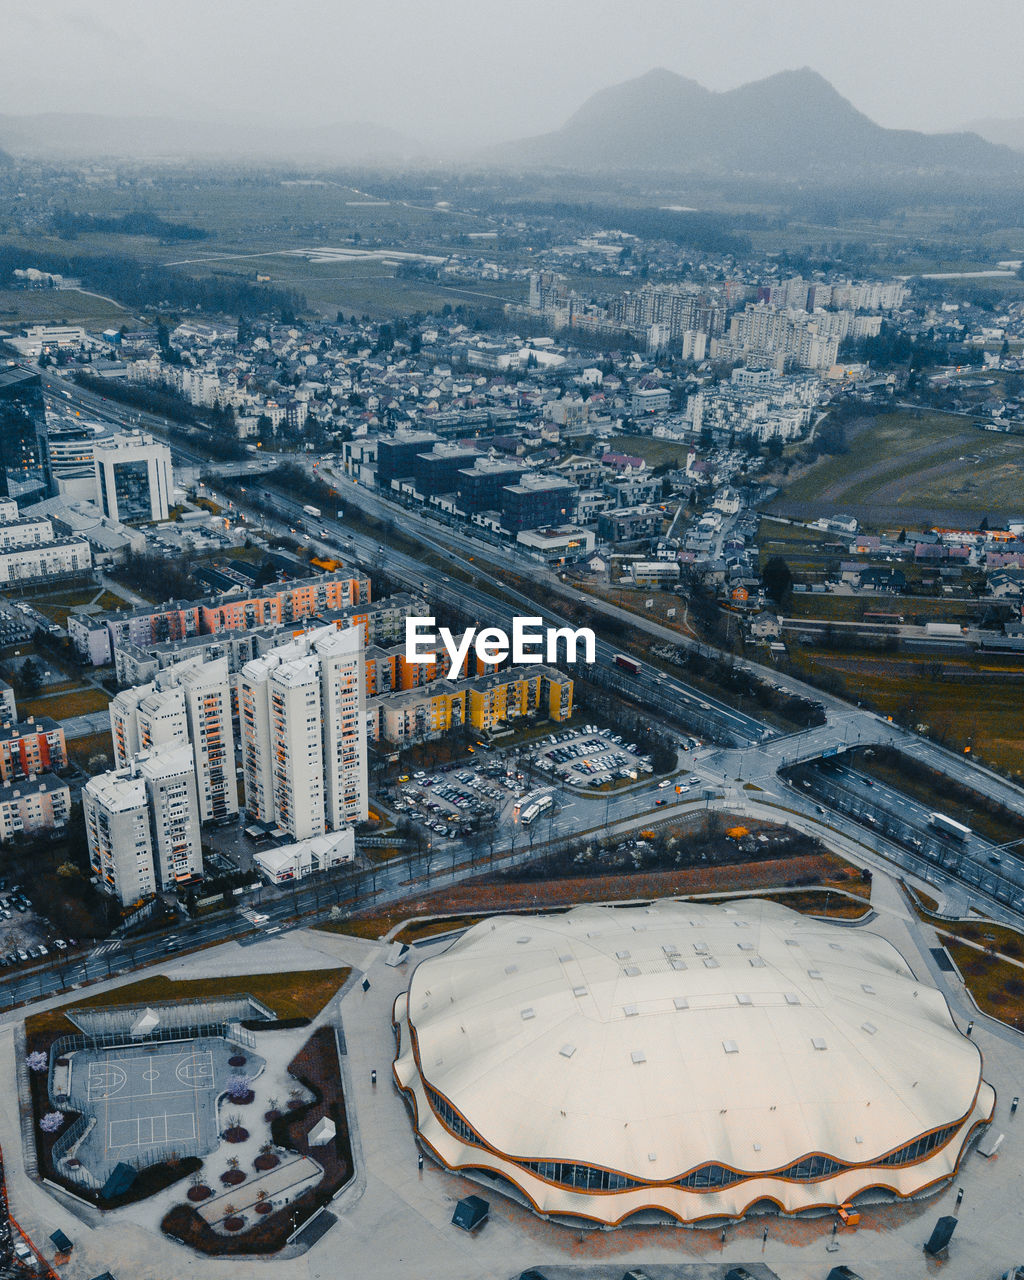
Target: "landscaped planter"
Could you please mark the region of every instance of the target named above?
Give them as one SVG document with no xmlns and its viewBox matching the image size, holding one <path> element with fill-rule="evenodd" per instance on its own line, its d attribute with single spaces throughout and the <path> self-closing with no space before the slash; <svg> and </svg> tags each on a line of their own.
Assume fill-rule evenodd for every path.
<svg viewBox="0 0 1024 1280">
<path fill-rule="evenodd" d="M 242 1169 L 229 1169 L 220 1176 L 220 1181 L 224 1184 L 230 1186 L 237 1185 L 245 1181 L 247 1175 Z"/>
<path fill-rule="evenodd" d="M 199 1202 L 209 1197 L 213 1194 L 211 1188 L 204 1185 L 190 1187 L 187 1193 L 187 1198 L 193 1202 Z"/>
<path fill-rule="evenodd" d="M 247 1140 L 250 1135 L 248 1130 L 241 1126 L 235 1126 L 224 1131 L 224 1138 L 228 1143 L 237 1144 L 241 1143 Z"/>
<path fill-rule="evenodd" d="M 258 1155 L 253 1162 L 255 1169 L 261 1172 L 268 1171 L 278 1166 L 280 1162 L 279 1157 L 275 1154 L 272 1153 L 264 1155 Z"/>
<path fill-rule="evenodd" d="M 245 1226 L 245 1219 L 240 1216 L 233 1216 L 224 1220 L 223 1225 L 224 1229 L 231 1232 L 238 1232 Z"/>
</svg>

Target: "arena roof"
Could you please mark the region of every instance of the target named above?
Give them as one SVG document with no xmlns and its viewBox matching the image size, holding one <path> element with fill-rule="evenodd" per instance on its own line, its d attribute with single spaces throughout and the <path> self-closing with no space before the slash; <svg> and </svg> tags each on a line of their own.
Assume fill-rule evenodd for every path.
<svg viewBox="0 0 1024 1280">
<path fill-rule="evenodd" d="M 762 1197 L 790 1211 L 843 1202 L 870 1186 L 907 1196 L 953 1173 L 968 1133 L 993 1110 L 994 1092 L 982 1081 L 980 1053 L 956 1028 L 940 993 L 916 981 L 902 956 L 880 935 L 814 921 L 767 901 L 724 907 L 670 902 L 639 908 L 580 907 L 562 915 L 494 918 L 472 928 L 446 952 L 420 963 L 394 1012 L 402 1036 L 395 1077 L 414 1099 L 420 1134 L 448 1166 L 500 1171 L 540 1209 L 615 1222 L 643 1207 L 659 1207 L 681 1219 L 737 1214 Z"/>
</svg>

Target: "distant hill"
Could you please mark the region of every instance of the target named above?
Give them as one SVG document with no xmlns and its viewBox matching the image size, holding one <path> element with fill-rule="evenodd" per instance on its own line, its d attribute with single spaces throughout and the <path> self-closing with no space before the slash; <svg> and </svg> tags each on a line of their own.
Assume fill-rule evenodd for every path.
<svg viewBox="0 0 1024 1280">
<path fill-rule="evenodd" d="M 421 153 L 421 144 L 395 131 L 368 123 L 347 122 L 312 126 L 307 129 L 214 122 L 200 122 L 161 117 L 118 117 L 101 115 L 46 113 L 26 116 L 0 115 L 0 147 L 13 155 L 58 160 L 90 158 L 176 159 L 181 158 L 226 158 L 299 160 L 319 160 L 335 163 L 409 159 Z"/>
<path fill-rule="evenodd" d="M 1024 117 L 1016 118 L 988 118 L 976 121 L 965 127 L 990 142 L 1024 152 Z"/>
<path fill-rule="evenodd" d="M 815 71 L 806 69 L 783 72 L 724 93 L 707 90 L 695 81 L 661 68 L 594 94 L 558 131 L 489 150 L 490 160 L 514 164 L 537 164 L 580 169 L 649 169 L 789 175 L 883 167 L 914 170 L 1008 170 L 1022 163 L 1013 153 L 972 133 L 927 134 L 882 128 L 860 112 Z"/>
</svg>

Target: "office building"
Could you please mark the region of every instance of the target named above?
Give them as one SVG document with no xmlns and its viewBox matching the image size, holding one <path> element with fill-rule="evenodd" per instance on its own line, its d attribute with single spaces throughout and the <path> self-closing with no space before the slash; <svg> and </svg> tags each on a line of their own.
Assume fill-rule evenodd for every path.
<svg viewBox="0 0 1024 1280">
<path fill-rule="evenodd" d="M 168 519 L 173 485 L 170 448 L 143 432 L 127 432 L 96 440 L 94 447 L 94 466 L 100 505 L 104 515 L 114 521 L 126 523 L 164 521 Z"/>
<path fill-rule="evenodd" d="M 441 440 L 434 432 L 421 431 L 400 431 L 389 437 L 381 436 L 377 443 L 377 465 L 376 478 L 379 488 L 391 489 L 393 481 L 407 479 L 415 475 L 417 455 L 430 449 Z"/>
<path fill-rule="evenodd" d="M 516 484 L 503 486 L 501 490 L 501 512 L 503 528 L 514 535 L 524 530 L 563 525 L 572 522 L 575 516 L 578 486 L 557 476 L 538 474 L 527 474 Z"/>
<path fill-rule="evenodd" d="M 42 481 L 42 463 L 46 430 L 46 416 L 41 374 L 18 367 L 0 368 L 0 495 L 9 495 L 20 491 L 19 486 L 33 480 Z"/>
</svg>

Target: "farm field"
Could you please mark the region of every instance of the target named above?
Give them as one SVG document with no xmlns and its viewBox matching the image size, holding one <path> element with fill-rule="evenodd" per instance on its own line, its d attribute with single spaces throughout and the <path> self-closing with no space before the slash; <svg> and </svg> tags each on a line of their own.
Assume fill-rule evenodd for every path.
<svg viewBox="0 0 1024 1280">
<path fill-rule="evenodd" d="M 135 318 L 132 312 L 114 302 L 81 290 L 40 290 L 0 290 L 0 328 L 13 328 L 34 324 L 80 324 L 89 329 L 119 327 L 124 324 L 135 324 Z"/>
<path fill-rule="evenodd" d="M 930 411 L 905 410 L 862 420 L 848 427 L 848 453 L 824 458 L 794 480 L 769 506 L 775 514 L 808 519 L 841 511 L 854 515 L 865 528 L 878 529 L 934 524 L 978 523 L 983 516 L 999 519 L 1019 512 L 1024 481 L 1024 439 L 979 431 L 969 418 Z"/>
<path fill-rule="evenodd" d="M 909 625 L 917 625 L 936 620 L 966 623 L 977 620 L 985 610 L 985 602 L 970 600 L 882 594 L 843 595 L 832 593 L 794 593 L 787 606 L 786 616 L 793 618 L 822 619 L 833 621 L 861 621 L 866 613 L 881 613 L 898 615 Z"/>
<path fill-rule="evenodd" d="M 970 745 L 974 756 L 1017 778 L 1024 772 L 1024 722 L 1019 711 L 1024 697 L 1024 667 L 1019 663 L 999 667 L 991 658 L 970 662 L 946 656 L 851 653 L 792 648 L 789 661 L 794 674 L 820 678 L 829 676 L 847 698 L 864 701 L 880 713 L 928 725 L 931 735 L 956 750 Z"/>
</svg>

